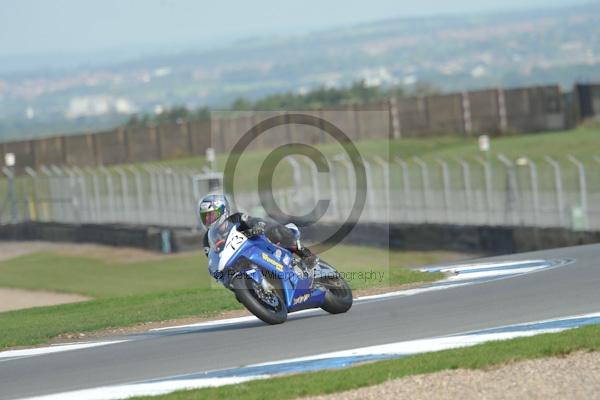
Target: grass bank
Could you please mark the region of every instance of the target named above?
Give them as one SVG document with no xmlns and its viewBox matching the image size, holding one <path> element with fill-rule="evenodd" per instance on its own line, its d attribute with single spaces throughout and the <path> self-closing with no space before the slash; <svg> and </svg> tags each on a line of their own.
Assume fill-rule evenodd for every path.
<svg viewBox="0 0 600 400">
<path fill-rule="evenodd" d="M 566 157 L 570 154 L 576 156 L 582 163 L 592 170 L 597 168 L 598 164 L 593 157 L 600 156 L 600 129 L 591 127 L 565 131 L 516 135 L 493 138 L 489 156 L 493 171 L 504 171 L 504 166 L 497 156 L 503 154 L 513 160 L 526 156 L 538 165 L 541 189 L 553 190 L 553 171 L 546 162 L 545 156 L 554 157 L 563 167 L 563 177 L 565 189 L 576 190 L 577 172 L 573 165 Z M 452 185 L 461 187 L 461 167 L 455 160 L 459 158 L 464 159 L 473 169 L 473 185 L 482 185 L 481 166 L 474 158 L 487 156 L 479 150 L 477 137 L 470 138 L 455 136 L 440 136 L 424 138 L 407 138 L 396 140 L 374 140 L 355 142 L 359 151 L 366 159 L 371 160 L 376 156 L 388 160 L 393 160 L 395 156 L 409 161 L 414 157 L 420 157 L 431 166 L 431 184 L 438 188 L 442 187 L 441 175 L 436 160 L 441 158 L 449 163 Z M 244 153 L 240 158 L 235 177 L 235 187 L 239 190 L 255 190 L 259 168 L 271 150 L 257 150 Z M 286 162 L 280 162 L 274 172 L 272 185 L 276 188 L 290 187 L 292 181 L 292 167 Z M 160 161 L 155 163 L 167 166 L 198 168 L 206 164 L 204 157 L 192 157 L 173 160 Z M 316 146 L 324 155 L 331 157 L 344 152 L 343 148 L 335 143 Z M 506 184 L 504 173 L 493 173 L 494 186 L 501 188 Z M 217 167 L 220 172 L 224 170 L 228 155 L 219 155 L 217 159 Z M 592 180 L 589 184 L 591 190 L 600 190 L 600 181 Z M 391 176 L 393 186 L 402 186 L 398 177 Z M 525 180 L 529 172 L 527 168 L 520 168 L 519 172 Z M 411 163 L 414 173 L 418 174 L 418 167 Z"/>
</svg>

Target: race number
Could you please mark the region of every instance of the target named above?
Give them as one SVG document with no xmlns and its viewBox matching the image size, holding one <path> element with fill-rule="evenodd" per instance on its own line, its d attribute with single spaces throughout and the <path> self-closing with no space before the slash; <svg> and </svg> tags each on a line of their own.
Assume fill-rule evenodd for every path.
<svg viewBox="0 0 600 400">
<path fill-rule="evenodd" d="M 223 250 L 220 255 L 219 266 L 218 270 L 221 271 L 223 270 L 235 252 L 247 239 L 247 238 L 244 234 L 239 232 L 236 228 L 232 228 L 228 236 Z"/>
</svg>

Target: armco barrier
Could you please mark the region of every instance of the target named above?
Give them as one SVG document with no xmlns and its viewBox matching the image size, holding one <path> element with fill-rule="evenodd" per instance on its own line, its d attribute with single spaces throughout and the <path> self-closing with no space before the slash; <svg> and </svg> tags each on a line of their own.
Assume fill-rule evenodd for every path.
<svg viewBox="0 0 600 400">
<path fill-rule="evenodd" d="M 343 243 L 400 250 L 445 250 L 491 254 L 506 254 L 586 244 L 600 243 L 600 232 L 586 231 L 576 231 L 560 228 L 498 227 L 424 224 L 387 224 L 369 223 L 356 225 Z M 9 225 L 0 225 L 0 241 L 45 241 L 79 243 L 93 243 L 114 246 L 140 248 L 155 251 L 164 251 L 164 232 L 168 232 L 169 246 L 173 252 L 179 252 L 202 249 L 203 232 L 193 232 L 187 229 L 122 225 L 112 225 L 86 224 L 82 225 L 51 223 L 29 222 Z M 319 224 L 301 228 L 306 242 L 321 241 L 338 229 L 338 225 Z"/>
<path fill-rule="evenodd" d="M 18 224 L 0 225 L 0 240 L 68 242 L 73 243 L 93 243 L 121 247 L 133 247 L 156 251 L 163 251 L 163 237 L 162 233 L 165 229 L 158 227 L 151 227 L 120 225 L 106 225 L 86 224 L 82 225 L 50 223 L 27 222 Z M 168 229 L 170 241 L 170 246 L 174 251 L 178 250 L 176 246 L 178 242 L 178 230 Z M 190 249 L 191 247 L 188 243 L 182 250 Z"/>
<path fill-rule="evenodd" d="M 343 242 L 347 244 L 362 245 L 400 250 L 445 250 L 482 253 L 489 254 L 505 254 L 587 244 L 600 243 L 600 232 L 592 231 L 576 231 L 560 228 L 502 227 L 425 224 L 371 224 L 357 224 Z M 304 238 L 309 241 L 320 241 L 332 234 L 340 226 L 321 224 L 302 228 Z"/>
</svg>

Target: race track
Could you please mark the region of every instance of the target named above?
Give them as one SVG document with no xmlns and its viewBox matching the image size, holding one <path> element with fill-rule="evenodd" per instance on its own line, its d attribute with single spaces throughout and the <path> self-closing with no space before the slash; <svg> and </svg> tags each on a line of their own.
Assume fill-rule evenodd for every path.
<svg viewBox="0 0 600 400">
<path fill-rule="evenodd" d="M 193 374 L 370 346 L 443 336 L 521 323 L 600 312 L 600 245 L 589 245 L 477 260 L 483 262 L 530 260 L 563 260 L 556 265 L 527 273 L 490 280 L 478 279 L 470 284 L 458 285 L 442 290 L 425 290 L 408 295 L 400 295 L 359 300 L 347 314 L 333 316 L 319 310 L 290 315 L 289 321 L 282 325 L 268 326 L 257 320 L 248 318 L 227 324 L 202 325 L 155 331 L 130 337 L 106 339 L 123 340 L 119 343 L 100 344 L 90 347 L 51 353 L 0 353 L 0 400 L 44 395 L 84 389 L 140 382 L 177 375 Z"/>
</svg>

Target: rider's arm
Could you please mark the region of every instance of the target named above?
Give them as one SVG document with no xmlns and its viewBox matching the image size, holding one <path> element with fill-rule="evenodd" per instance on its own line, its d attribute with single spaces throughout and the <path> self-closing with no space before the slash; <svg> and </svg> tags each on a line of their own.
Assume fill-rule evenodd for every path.
<svg viewBox="0 0 600 400">
<path fill-rule="evenodd" d="M 230 216 L 229 219 L 232 222 L 238 224 L 238 230 L 245 233 L 258 233 L 259 231 L 263 231 L 266 225 L 265 221 L 259 218 L 250 217 L 248 214 L 242 213 L 235 213 Z"/>
</svg>

